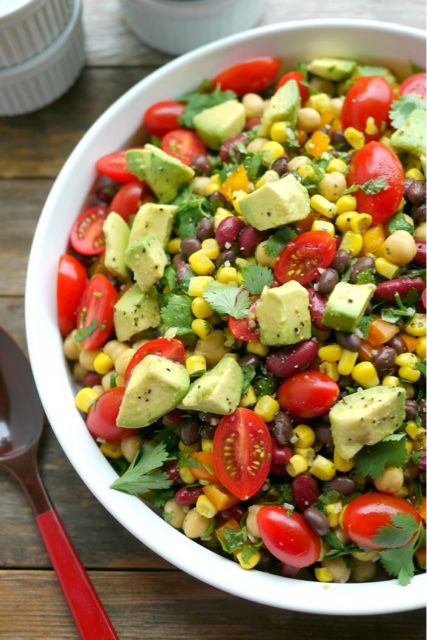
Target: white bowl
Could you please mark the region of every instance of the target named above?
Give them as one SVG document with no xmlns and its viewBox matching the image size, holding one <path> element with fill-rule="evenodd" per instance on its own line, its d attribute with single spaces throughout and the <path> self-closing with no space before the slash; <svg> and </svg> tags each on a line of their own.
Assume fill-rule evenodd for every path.
<svg viewBox="0 0 427 640">
<path fill-rule="evenodd" d="M 361 584 L 328 584 L 281 577 L 257 571 L 243 571 L 239 565 L 212 552 L 175 530 L 136 498 L 108 488 L 117 475 L 99 450 L 74 406 L 73 386 L 62 351 L 62 341 L 56 324 L 56 268 L 59 254 L 65 250 L 70 227 L 83 204 L 95 178 L 95 160 L 104 154 L 123 147 L 139 126 L 143 111 L 155 101 L 179 95 L 197 85 L 200 79 L 212 77 L 218 71 L 240 60 L 267 54 L 282 57 L 290 69 L 296 61 L 322 55 L 355 57 L 366 62 L 391 65 L 396 72 L 410 72 L 408 60 L 423 66 L 425 55 L 424 33 L 420 31 L 392 24 L 357 20 L 316 20 L 275 25 L 233 36 L 190 53 L 164 66 L 132 88 L 106 111 L 89 130 L 72 153 L 55 182 L 39 220 L 30 255 L 26 287 L 26 327 L 29 352 L 36 382 L 47 416 L 64 451 L 84 482 L 112 515 L 142 542 L 175 566 L 220 589 L 253 601 L 291 610 L 328 614 L 377 614 L 416 609 L 424 606 L 426 587 L 425 575 L 416 576 L 409 586 L 401 587 L 396 580 Z"/>
</svg>

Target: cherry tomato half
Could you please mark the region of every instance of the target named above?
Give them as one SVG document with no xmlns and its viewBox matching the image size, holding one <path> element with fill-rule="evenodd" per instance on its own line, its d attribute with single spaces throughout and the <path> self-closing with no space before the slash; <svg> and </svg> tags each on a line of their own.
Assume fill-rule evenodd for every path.
<svg viewBox="0 0 427 640">
<path fill-rule="evenodd" d="M 84 267 L 73 255 L 65 254 L 60 256 L 57 275 L 57 311 L 59 328 L 62 336 L 66 336 L 76 327 L 77 317 L 77 310 L 87 282 L 87 275 Z"/>
<path fill-rule="evenodd" d="M 136 214 L 142 203 L 150 198 L 150 193 L 147 186 L 143 183 L 138 181 L 134 181 L 123 185 L 114 196 L 110 204 L 109 211 L 113 211 L 119 214 L 128 223 L 130 216 Z"/>
<path fill-rule="evenodd" d="M 301 568 L 309 566 L 319 560 L 321 548 L 320 538 L 308 524 L 302 515 L 294 511 L 289 511 L 285 507 L 277 505 L 262 506 L 257 515 L 257 524 L 263 542 L 272 555 L 286 564 L 296 568 Z"/>
<path fill-rule="evenodd" d="M 258 93 L 271 84 L 275 78 L 280 68 L 280 60 L 272 57 L 265 56 L 253 59 L 237 64 L 222 71 L 210 82 L 213 87 L 220 85 L 222 91 L 232 90 L 239 96 L 249 93 Z"/>
<path fill-rule="evenodd" d="M 143 124 L 151 135 L 161 137 L 170 131 L 179 128 L 179 119 L 182 115 L 185 107 L 184 103 L 170 100 L 171 101 L 159 101 L 150 106 L 145 113 L 143 119 Z"/>
<path fill-rule="evenodd" d="M 420 72 L 410 76 L 404 80 L 400 86 L 399 91 L 402 96 L 409 93 L 416 93 L 420 95 L 426 101 L 426 72 Z"/>
<path fill-rule="evenodd" d="M 325 231 L 309 231 L 304 233 L 292 240 L 283 248 L 276 261 L 274 267 L 275 278 L 282 284 L 294 279 L 301 284 L 306 284 L 317 277 L 319 268 L 325 268 L 329 266 L 335 257 L 336 251 L 336 242 L 334 238 Z"/>
<path fill-rule="evenodd" d="M 239 408 L 231 414 L 224 416 L 220 421 L 215 431 L 213 443 L 213 463 L 216 475 L 223 486 L 239 499 L 244 500 L 255 494 L 263 484 L 271 468 L 272 442 L 269 431 L 265 423 L 254 411 L 244 408 Z"/>
<path fill-rule="evenodd" d="M 388 186 L 372 196 L 359 189 L 354 193 L 357 200 L 357 210 L 370 214 L 373 219 L 373 224 L 380 224 L 385 222 L 397 211 L 403 196 L 404 188 L 404 174 L 402 166 L 396 154 L 386 146 L 378 142 L 370 142 L 355 153 L 352 158 L 348 175 L 348 185 L 363 184 L 370 179 L 385 178 Z"/>
<path fill-rule="evenodd" d="M 293 71 L 285 74 L 281 77 L 276 86 L 276 90 L 287 83 L 290 80 L 294 80 L 297 82 L 302 104 L 306 102 L 309 96 L 309 90 L 305 83 L 304 75 L 298 71 Z"/>
<path fill-rule="evenodd" d="M 375 542 L 374 538 L 380 528 L 391 523 L 391 516 L 402 513 L 411 514 L 415 518 L 417 522 L 420 522 L 420 516 L 413 506 L 400 497 L 394 495 L 377 492 L 368 492 L 357 497 L 349 503 L 345 509 L 343 516 L 343 527 L 345 532 L 351 540 L 361 547 L 374 550 L 385 548 Z M 408 542 L 407 540 L 402 546 Z"/>
<path fill-rule="evenodd" d="M 251 327 L 251 322 L 249 318 L 237 319 L 229 315 L 228 322 L 228 327 L 230 331 L 237 340 L 241 340 L 247 342 L 259 342 L 260 338 L 259 329 L 257 325 Z M 250 308 L 250 314 L 254 311 L 256 305 L 255 301 Z"/>
<path fill-rule="evenodd" d="M 281 408 L 288 411 L 295 416 L 302 418 L 312 418 L 323 414 L 328 411 L 338 398 L 339 392 L 339 388 L 334 380 L 322 372 L 315 370 L 309 370 L 294 375 L 283 382 L 278 389 L 278 400 Z"/>
<path fill-rule="evenodd" d="M 115 387 L 105 391 L 99 398 L 89 412 L 86 419 L 86 423 L 89 431 L 96 438 L 101 438 L 107 441 L 117 441 L 138 433 L 139 430 L 123 428 L 116 426 L 116 421 L 125 391 L 123 387 Z"/>
<path fill-rule="evenodd" d="M 346 95 L 341 113 L 341 117 L 343 129 L 349 127 L 353 127 L 365 134 L 366 141 L 377 140 L 383 135 L 383 128 L 388 122 L 388 116 L 391 104 L 394 98 L 393 92 L 389 83 L 382 76 L 370 76 L 368 77 L 359 77 Z M 366 133 L 367 119 L 372 117 L 378 132 L 370 134 Z"/>
<path fill-rule="evenodd" d="M 99 172 L 117 182 L 122 183 L 134 182 L 136 179 L 135 175 L 129 172 L 125 154 L 126 154 L 126 150 L 122 150 L 105 155 L 96 161 L 96 167 Z"/>
<path fill-rule="evenodd" d="M 126 386 L 128 383 L 134 368 L 148 354 L 160 356 L 184 364 L 185 360 L 185 346 L 178 340 L 161 337 L 156 339 L 151 340 L 139 347 L 130 361 L 126 369 L 125 376 L 125 382 Z"/>
<path fill-rule="evenodd" d="M 176 129 L 166 134 L 162 139 L 161 144 L 161 148 L 170 155 L 178 159 L 185 164 L 190 166 L 194 158 L 199 155 L 207 155 L 207 149 L 195 132 L 187 129 Z"/>
<path fill-rule="evenodd" d="M 70 243 L 72 247 L 77 253 L 88 256 L 97 255 L 103 253 L 105 249 L 105 241 L 103 231 L 103 226 L 108 210 L 104 207 L 98 206 L 88 208 L 82 211 L 73 224 L 70 234 Z"/>
<path fill-rule="evenodd" d="M 113 328 L 113 316 L 114 306 L 118 298 L 118 293 L 108 278 L 102 274 L 95 274 L 88 282 L 83 294 L 78 312 L 78 327 L 81 329 L 91 329 L 89 335 L 80 341 L 81 346 L 87 349 L 96 349 L 102 346 L 112 332 Z"/>
</svg>

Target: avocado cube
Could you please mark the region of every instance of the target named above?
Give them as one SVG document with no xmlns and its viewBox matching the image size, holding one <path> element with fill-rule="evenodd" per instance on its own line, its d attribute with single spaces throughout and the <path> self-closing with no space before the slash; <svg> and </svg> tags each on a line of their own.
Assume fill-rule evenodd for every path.
<svg viewBox="0 0 427 640">
<path fill-rule="evenodd" d="M 318 58 L 313 60 L 307 67 L 309 72 L 323 79 L 339 82 L 348 78 L 356 68 L 357 64 L 355 60 L 334 58 L 324 57 L 326 58 Z"/>
<path fill-rule="evenodd" d="M 130 278 L 130 272 L 126 264 L 125 257 L 125 253 L 129 240 L 130 231 L 128 226 L 124 219 L 117 213 L 111 212 L 107 217 L 103 225 L 103 229 L 105 240 L 105 246 L 104 263 L 107 270 L 117 278 L 123 282 Z"/>
<path fill-rule="evenodd" d="M 296 281 L 289 281 L 281 286 L 269 289 L 265 287 L 255 308 L 255 313 L 260 329 L 261 344 L 272 346 L 291 345 L 311 338 L 311 322 L 308 293 L 306 289 Z"/>
<path fill-rule="evenodd" d="M 165 252 L 159 241 L 153 234 L 144 237 L 128 247 L 125 254 L 126 263 L 132 269 L 136 281 L 142 291 L 148 291 L 154 283 L 158 281 L 163 275 L 165 267 L 167 263 L 167 257 Z"/>
<path fill-rule="evenodd" d="M 190 382 L 189 376 L 185 366 L 169 359 L 154 355 L 147 355 L 140 363 L 135 366 L 125 392 L 117 419 L 117 425 L 126 428 L 138 428 L 145 427 L 155 422 L 178 405 L 188 390 Z"/>
<path fill-rule="evenodd" d="M 168 205 L 149 202 L 142 205 L 135 216 L 130 233 L 129 244 L 132 244 L 148 235 L 154 235 L 165 250 L 171 235 L 175 214 L 178 208 L 174 205 Z"/>
<path fill-rule="evenodd" d="M 426 151 L 426 111 L 421 109 L 414 109 L 410 114 L 405 124 L 391 135 L 391 140 L 392 146 L 399 151 L 404 151 L 420 157 L 424 156 Z"/>
<path fill-rule="evenodd" d="M 306 218 L 310 212 L 310 201 L 307 189 L 291 174 L 274 182 L 268 182 L 251 193 L 239 198 L 239 206 L 246 222 L 260 231 L 277 227 Z"/>
<path fill-rule="evenodd" d="M 243 131 L 246 121 L 245 110 L 242 104 L 236 100 L 230 100 L 204 110 L 195 116 L 193 122 L 195 128 L 200 138 L 209 148 L 218 150 L 226 139 L 235 137 Z"/>
<path fill-rule="evenodd" d="M 340 456 L 346 460 L 351 458 L 365 445 L 373 445 L 392 433 L 401 426 L 405 418 L 405 400 L 406 394 L 404 389 L 400 387 L 390 388 L 382 385 L 350 394 L 335 404 L 329 413 L 333 441 L 335 449 Z"/>
<path fill-rule="evenodd" d="M 239 404 L 241 398 L 243 386 L 243 376 L 241 368 L 233 358 L 229 356 L 224 356 L 215 367 L 203 375 L 191 384 L 190 388 L 187 394 L 183 399 L 181 407 L 189 410 L 215 413 L 221 415 L 225 415 L 233 412 Z"/>
<path fill-rule="evenodd" d="M 279 88 L 273 96 L 264 111 L 261 121 L 259 131 L 259 136 L 269 136 L 271 127 L 275 122 L 282 121 L 286 121 L 291 129 L 295 129 L 297 121 L 297 117 L 298 111 L 301 105 L 301 101 L 300 94 L 296 80 L 289 80 L 286 84 Z"/>
<path fill-rule="evenodd" d="M 334 288 L 327 302 L 322 322 L 329 327 L 339 331 L 350 332 L 355 330 L 365 313 L 367 307 L 376 289 L 375 285 L 371 283 L 358 285 L 344 282 L 339 282 Z"/>
<path fill-rule="evenodd" d="M 159 310 L 156 290 L 153 288 L 146 292 L 142 292 L 137 284 L 133 284 L 119 299 L 114 308 L 114 324 L 116 336 L 119 341 L 127 341 L 134 335 L 149 328 L 154 328 L 158 326 L 160 322 Z"/>
</svg>

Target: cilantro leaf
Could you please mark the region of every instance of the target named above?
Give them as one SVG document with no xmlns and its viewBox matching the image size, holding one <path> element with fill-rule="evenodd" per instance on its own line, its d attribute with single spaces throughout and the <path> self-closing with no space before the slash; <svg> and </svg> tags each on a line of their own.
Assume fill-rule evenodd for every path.
<svg viewBox="0 0 427 640">
<path fill-rule="evenodd" d="M 386 321 L 393 323 L 396 323 L 400 318 L 404 318 L 411 319 L 415 315 L 416 309 L 411 306 L 405 306 L 399 294 L 397 292 L 394 296 L 396 303 L 397 307 L 386 307 L 381 310 L 381 318 Z"/>
<path fill-rule="evenodd" d="M 427 377 L 427 372 L 426 363 L 421 361 L 416 363 L 416 367 L 420 372 L 421 370 L 422 375 L 424 375 L 424 377 Z"/>
<path fill-rule="evenodd" d="M 418 530 L 418 523 L 412 514 L 408 513 L 396 513 L 391 516 L 391 523 L 386 525 L 381 526 L 373 537 L 373 541 L 380 546 L 388 549 L 399 548 L 408 543 L 416 533 Z"/>
<path fill-rule="evenodd" d="M 142 494 L 148 491 L 158 489 L 167 489 L 171 487 L 172 481 L 167 474 L 159 469 L 168 458 L 169 455 L 163 443 L 157 445 L 152 449 L 146 445 L 143 445 L 128 468 L 122 476 L 114 481 L 110 488 L 129 493 L 133 495 Z"/>
<path fill-rule="evenodd" d="M 197 225 L 203 217 L 208 217 L 208 209 L 207 198 L 193 193 L 190 185 L 174 200 L 173 204 L 178 207 L 176 212 L 174 229 L 177 236 L 181 238 L 194 236 Z"/>
<path fill-rule="evenodd" d="M 237 96 L 232 90 L 223 91 L 222 92 L 220 86 L 216 86 L 214 90 L 210 92 L 199 92 L 201 91 L 190 92 L 180 97 L 179 100 L 186 103 L 183 113 L 179 119 L 179 124 L 185 127 L 193 128 L 193 120 L 196 115 L 204 110 L 215 106 L 222 103 L 236 98 Z"/>
<path fill-rule="evenodd" d="M 376 281 L 375 276 L 373 270 L 369 268 L 366 268 L 359 272 L 356 278 L 356 284 L 358 284 L 375 283 Z"/>
<path fill-rule="evenodd" d="M 401 96 L 392 102 L 389 114 L 392 126 L 396 129 L 403 127 L 411 113 L 416 109 L 427 110 L 426 103 L 417 93 L 410 93 Z"/>
<path fill-rule="evenodd" d="M 97 329 L 99 325 L 98 321 L 94 319 L 90 323 L 87 327 L 77 329 L 77 330 L 74 336 L 74 339 L 79 342 L 83 341 L 83 340 L 91 335 Z"/>
<path fill-rule="evenodd" d="M 171 328 L 176 329 L 176 335 L 184 335 L 191 332 L 191 324 L 193 317 L 191 311 L 191 298 L 186 295 L 182 295 L 172 294 L 168 299 L 166 305 L 161 308 L 160 313 L 164 333 Z"/>
<path fill-rule="evenodd" d="M 387 549 L 379 552 L 380 560 L 387 572 L 397 578 L 402 586 L 407 586 L 410 582 L 415 572 L 413 560 L 414 548 L 414 544 L 410 544 L 397 549 Z"/>
<path fill-rule="evenodd" d="M 354 184 L 345 190 L 344 194 L 349 194 L 354 192 L 360 189 L 367 195 L 375 195 L 379 193 L 389 187 L 388 182 L 386 176 L 378 176 L 380 177 L 370 179 L 362 184 Z"/>
<path fill-rule="evenodd" d="M 366 339 L 368 336 L 369 331 L 369 327 L 374 317 L 373 315 L 365 315 L 360 321 L 358 326 L 357 329 L 361 332 L 364 339 Z"/>
<path fill-rule="evenodd" d="M 242 365 L 241 367 L 243 375 L 243 385 L 242 394 L 246 393 L 250 385 L 256 374 L 256 370 L 255 366 L 251 365 Z"/>
<path fill-rule="evenodd" d="M 408 231 L 411 235 L 414 231 L 414 227 L 413 223 L 409 222 L 407 218 L 403 212 L 399 212 L 392 217 L 388 222 L 388 226 L 390 233 L 400 230 Z"/>
<path fill-rule="evenodd" d="M 277 386 L 278 382 L 278 378 L 271 376 L 266 376 L 260 375 L 255 378 L 253 384 L 254 390 L 257 397 L 265 395 L 271 395 L 275 393 Z"/>
<path fill-rule="evenodd" d="M 285 227 L 270 236 L 267 241 L 265 245 L 265 252 L 271 257 L 277 257 L 281 251 L 284 246 L 291 240 L 297 236 L 295 231 L 289 227 Z"/>
<path fill-rule="evenodd" d="M 364 446 L 360 452 L 356 454 L 355 459 L 356 472 L 375 479 L 382 475 L 386 467 L 402 467 L 405 463 L 408 456 L 405 444 L 405 438 L 404 434 L 392 434 L 374 445 Z"/>
<path fill-rule="evenodd" d="M 249 293 L 242 288 L 232 285 L 225 285 L 218 282 L 211 282 L 206 288 L 203 293 L 203 297 L 211 306 L 214 310 L 220 314 L 226 314 L 238 319 L 244 319 L 248 314 L 248 309 L 250 304 Z"/>
<path fill-rule="evenodd" d="M 262 293 L 265 286 L 269 286 L 273 280 L 273 273 L 271 269 L 265 266 L 254 264 L 250 264 L 243 271 L 243 286 L 249 293 L 253 295 Z"/>
<path fill-rule="evenodd" d="M 258 176 L 259 170 L 262 165 L 262 154 L 256 153 L 249 153 L 244 156 L 243 163 L 245 167 L 248 177 L 251 182 L 255 182 Z"/>
</svg>

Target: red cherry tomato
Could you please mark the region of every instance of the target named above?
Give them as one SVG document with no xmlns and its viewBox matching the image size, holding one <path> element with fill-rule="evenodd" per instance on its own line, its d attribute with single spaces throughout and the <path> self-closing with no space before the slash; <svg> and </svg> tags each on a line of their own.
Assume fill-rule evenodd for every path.
<svg viewBox="0 0 427 640">
<path fill-rule="evenodd" d="M 210 82 L 213 87 L 220 85 L 222 91 L 232 90 L 239 96 L 249 93 L 257 93 L 261 91 L 271 84 L 275 78 L 280 68 L 280 60 L 272 57 L 265 56 L 253 59 L 237 64 L 222 71 Z"/>
<path fill-rule="evenodd" d="M 176 129 L 166 134 L 162 139 L 161 144 L 161 148 L 170 155 L 178 159 L 186 165 L 191 165 L 193 159 L 199 155 L 207 155 L 207 149 L 195 132 L 187 129 Z"/>
<path fill-rule="evenodd" d="M 370 142 L 355 153 L 352 158 L 348 175 L 348 185 L 363 184 L 368 180 L 383 177 L 387 180 L 387 187 L 373 195 L 366 194 L 360 189 L 354 193 L 357 200 L 357 210 L 370 214 L 373 219 L 373 224 L 380 224 L 385 222 L 397 211 L 403 196 L 404 188 L 404 174 L 402 166 L 396 154 L 390 149 L 381 143 L 377 142 Z"/>
<path fill-rule="evenodd" d="M 224 416 L 220 421 L 215 431 L 213 443 L 213 462 L 216 475 L 223 486 L 239 499 L 244 500 L 252 496 L 260 489 L 268 475 L 271 466 L 272 448 L 272 441 L 268 428 L 264 422 L 254 411 L 244 408 L 239 408 L 231 414 Z"/>
<path fill-rule="evenodd" d="M 185 360 L 185 347 L 179 340 L 160 337 L 161 338 L 154 339 L 142 345 L 135 353 L 128 365 L 125 374 L 125 382 L 126 386 L 128 383 L 134 368 L 148 354 L 160 356 L 184 364 Z"/>
<path fill-rule="evenodd" d="M 136 214 L 142 203 L 146 201 L 151 197 L 148 188 L 144 183 L 136 181 L 125 184 L 120 188 L 113 198 L 110 204 L 109 211 L 113 211 L 119 214 L 128 223 L 130 216 Z"/>
<path fill-rule="evenodd" d="M 323 414 L 329 410 L 332 405 L 336 402 L 339 394 L 339 387 L 330 377 L 316 370 L 310 370 L 296 374 L 286 380 L 281 384 L 278 390 L 278 400 L 281 408 L 288 411 L 295 416 L 302 418 L 312 418 Z"/>
<path fill-rule="evenodd" d="M 103 226 L 107 213 L 107 208 L 99 206 L 97 207 L 91 207 L 83 210 L 73 224 L 70 234 L 70 243 L 73 249 L 79 254 L 91 256 L 103 253 L 105 249 L 105 243 L 103 231 Z"/>
<path fill-rule="evenodd" d="M 422 303 L 425 309 L 427 309 L 427 289 L 424 289 L 421 296 Z"/>
<path fill-rule="evenodd" d="M 179 127 L 179 119 L 182 115 L 185 107 L 184 103 L 176 101 L 159 101 L 150 106 L 145 113 L 143 119 L 143 124 L 151 135 L 161 137 L 167 133 Z"/>
<path fill-rule="evenodd" d="M 60 256 L 57 275 L 57 311 L 59 328 L 62 336 L 66 336 L 76 327 L 77 317 L 77 310 L 87 282 L 87 275 L 84 266 L 75 257 L 65 254 Z"/>
<path fill-rule="evenodd" d="M 114 306 L 118 298 L 118 293 L 107 277 L 102 274 L 95 274 L 88 282 L 83 294 L 78 312 L 78 327 L 82 329 L 90 328 L 91 330 L 88 336 L 80 341 L 81 346 L 87 349 L 96 349 L 102 346 L 112 332 L 113 328 L 113 316 Z"/>
<path fill-rule="evenodd" d="M 135 175 L 129 172 L 125 154 L 126 154 L 126 150 L 122 150 L 105 155 L 96 161 L 96 167 L 99 172 L 117 182 L 122 183 L 134 182 L 136 179 Z"/>
<path fill-rule="evenodd" d="M 104 392 L 87 415 L 86 422 L 88 429 L 95 438 L 100 438 L 107 441 L 116 441 L 138 433 L 139 430 L 123 428 L 116 426 L 116 421 L 125 391 L 123 387 L 114 387 Z"/>
<path fill-rule="evenodd" d="M 309 231 L 304 233 L 292 240 L 283 248 L 276 261 L 274 267 L 275 278 L 282 284 L 294 279 L 301 284 L 306 284 L 317 277 L 319 268 L 325 268 L 329 266 L 335 257 L 336 251 L 336 242 L 334 238 L 324 231 Z"/>
<path fill-rule="evenodd" d="M 245 342 L 259 342 L 260 340 L 259 331 L 258 327 L 250 327 L 248 318 L 240 319 L 236 319 L 229 315 L 228 322 L 228 327 L 230 331 L 237 340 L 241 340 Z"/>
<path fill-rule="evenodd" d="M 426 101 L 426 72 L 420 72 L 410 76 L 404 80 L 400 86 L 399 91 L 402 96 L 409 93 L 416 93 L 420 95 Z"/>
<path fill-rule="evenodd" d="M 297 82 L 302 104 L 306 102 L 309 96 L 309 90 L 305 83 L 304 75 L 298 71 L 293 71 L 285 74 L 281 77 L 276 86 L 276 90 L 287 83 L 290 80 L 294 80 Z"/>
<path fill-rule="evenodd" d="M 370 76 L 368 77 L 359 77 L 346 95 L 341 113 L 341 117 L 343 129 L 349 127 L 353 127 L 365 134 L 366 141 L 377 140 L 383 135 L 383 128 L 388 122 L 388 116 L 391 104 L 394 98 L 393 92 L 389 83 L 382 76 Z M 366 127 L 368 118 L 373 118 L 378 131 L 374 134 L 366 134 Z"/>
<path fill-rule="evenodd" d="M 281 561 L 293 567 L 300 568 L 309 566 L 319 560 L 321 548 L 320 538 L 311 528 L 302 515 L 294 511 L 289 511 L 285 507 L 277 505 L 261 507 L 257 515 L 257 524 L 263 542 L 272 555 Z"/>
<path fill-rule="evenodd" d="M 343 527 L 345 532 L 351 540 L 361 547 L 374 550 L 385 548 L 375 542 L 374 538 L 380 528 L 391 523 L 391 516 L 402 513 L 411 514 L 419 523 L 421 519 L 419 514 L 414 507 L 403 499 L 397 496 L 373 491 L 360 495 L 350 502 L 344 510 L 343 519 Z"/>
</svg>

